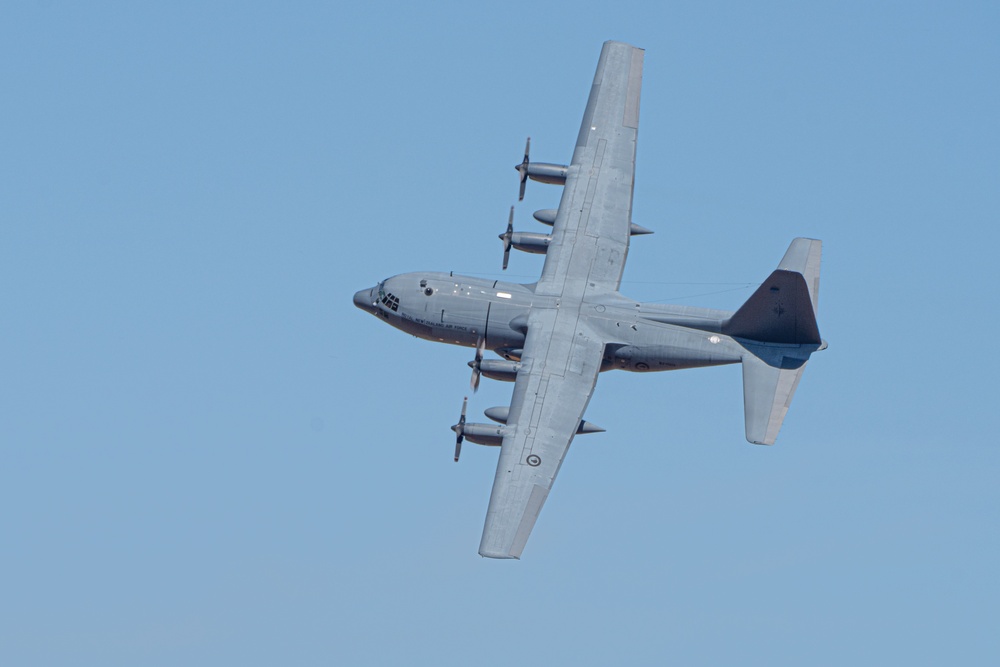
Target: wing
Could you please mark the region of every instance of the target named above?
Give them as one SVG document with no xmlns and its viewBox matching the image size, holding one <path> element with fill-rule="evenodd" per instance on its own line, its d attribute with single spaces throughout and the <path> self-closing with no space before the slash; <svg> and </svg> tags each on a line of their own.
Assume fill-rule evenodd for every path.
<svg viewBox="0 0 1000 667">
<path fill-rule="evenodd" d="M 604 341 L 590 331 L 580 316 L 586 294 L 591 291 L 617 290 L 628 249 L 643 50 L 619 42 L 604 43 L 547 253 L 542 276 L 535 289 L 537 294 L 556 296 L 552 307 L 536 306 L 529 312 L 526 339 L 508 418 L 479 553 L 492 558 L 519 558 L 564 459 L 592 395 L 604 353 Z"/>
<path fill-rule="evenodd" d="M 561 309 L 537 309 L 529 314 L 527 336 L 511 404 L 479 553 L 491 558 L 519 558 L 590 400 L 603 357 L 604 343 L 589 332 L 576 313 Z"/>
<path fill-rule="evenodd" d="M 539 293 L 561 295 L 575 280 L 598 290 L 618 290 L 629 245 L 637 134 L 644 50 L 623 43 L 606 42 L 603 47 L 566 180 L 541 278 L 536 289 Z"/>
</svg>

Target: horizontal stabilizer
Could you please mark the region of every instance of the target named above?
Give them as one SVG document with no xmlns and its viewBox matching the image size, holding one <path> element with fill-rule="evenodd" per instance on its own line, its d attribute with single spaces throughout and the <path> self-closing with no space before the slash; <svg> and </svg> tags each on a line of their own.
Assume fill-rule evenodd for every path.
<svg viewBox="0 0 1000 667">
<path fill-rule="evenodd" d="M 774 443 L 806 365 L 806 359 L 795 357 L 782 357 L 778 365 L 772 365 L 750 351 L 742 360 L 743 374 L 746 439 L 753 444 L 770 445 Z"/>
</svg>

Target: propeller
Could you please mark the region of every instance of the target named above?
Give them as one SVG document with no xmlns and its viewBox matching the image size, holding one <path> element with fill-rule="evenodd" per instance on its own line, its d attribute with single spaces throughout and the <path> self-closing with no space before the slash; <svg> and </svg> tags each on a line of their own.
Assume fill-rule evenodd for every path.
<svg viewBox="0 0 1000 667">
<path fill-rule="evenodd" d="M 470 386 L 474 394 L 477 391 L 480 383 L 481 370 L 481 362 L 483 358 L 483 354 L 485 349 L 485 337 L 480 337 L 477 342 L 475 357 L 473 361 L 467 363 L 472 369 L 472 374 Z"/>
<path fill-rule="evenodd" d="M 528 176 L 528 172 L 530 145 L 530 137 L 528 137 L 526 143 L 525 151 L 522 163 L 515 165 L 515 168 L 518 172 L 520 176 L 519 201 L 523 200 L 525 192 L 526 183 Z"/>
<path fill-rule="evenodd" d="M 507 229 L 506 232 L 498 236 L 503 242 L 504 251 L 502 270 L 506 270 L 508 264 L 511 246 L 511 242 L 513 234 L 513 228 L 514 206 L 511 206 Z"/>
<path fill-rule="evenodd" d="M 458 462 L 461 450 L 461 446 L 464 439 L 464 428 L 466 421 L 466 413 L 468 397 L 464 397 L 463 404 L 459 422 L 450 428 L 456 433 L 456 444 L 455 448 L 454 461 Z"/>
</svg>

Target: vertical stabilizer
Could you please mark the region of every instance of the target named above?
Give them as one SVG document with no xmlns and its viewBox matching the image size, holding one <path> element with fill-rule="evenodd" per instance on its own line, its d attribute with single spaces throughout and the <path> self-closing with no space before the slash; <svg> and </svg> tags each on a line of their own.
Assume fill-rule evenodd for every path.
<svg viewBox="0 0 1000 667">
<path fill-rule="evenodd" d="M 811 353 L 827 347 L 820 336 L 816 317 L 818 301 L 821 249 L 821 240 L 798 238 L 793 240 L 777 268 L 729 320 L 723 324 L 723 332 L 733 337 L 745 348 L 742 360 L 746 437 L 751 443 L 769 445 L 774 443 Z"/>
<path fill-rule="evenodd" d="M 777 268 L 723 326 L 723 332 L 731 336 L 755 341 L 786 344 L 819 344 L 821 340 L 816 319 L 818 299 L 821 241 L 797 237 L 791 244 Z"/>
<path fill-rule="evenodd" d="M 796 238 L 792 242 L 778 266 L 778 270 L 789 271 L 802 274 L 807 286 L 809 296 L 814 314 L 818 313 L 818 300 L 822 243 L 820 240 L 804 238 Z"/>
</svg>

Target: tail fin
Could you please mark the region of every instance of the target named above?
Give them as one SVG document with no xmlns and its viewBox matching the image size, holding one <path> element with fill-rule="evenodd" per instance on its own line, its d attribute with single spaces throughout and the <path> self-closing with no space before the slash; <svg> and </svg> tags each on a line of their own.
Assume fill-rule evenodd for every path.
<svg viewBox="0 0 1000 667">
<path fill-rule="evenodd" d="M 818 299 L 821 241 L 797 237 L 792 243 L 778 267 L 747 301 L 723 326 L 723 332 L 735 338 L 746 349 L 742 359 L 743 369 L 745 419 L 747 440 L 755 444 L 773 445 L 811 353 L 827 346 L 820 336 L 816 319 Z"/>
<path fill-rule="evenodd" d="M 789 344 L 821 344 L 816 317 L 818 299 L 821 241 L 801 238 L 793 240 L 778 267 L 723 326 L 723 332 L 731 336 L 762 342 Z"/>
</svg>

